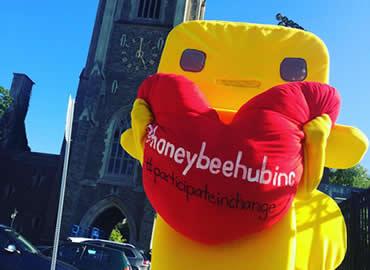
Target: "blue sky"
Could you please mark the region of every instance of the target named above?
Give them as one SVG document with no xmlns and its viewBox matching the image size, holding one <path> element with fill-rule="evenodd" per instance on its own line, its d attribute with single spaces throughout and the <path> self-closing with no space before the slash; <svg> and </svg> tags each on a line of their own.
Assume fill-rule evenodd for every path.
<svg viewBox="0 0 370 270">
<path fill-rule="evenodd" d="M 31 149 L 38 152 L 59 153 L 63 135 L 68 94 L 75 96 L 80 72 L 86 61 L 98 0 L 68 0 L 60 1 L 34 0 L 18 0 L 16 1 L 0 1 L 0 38 L 0 85 L 10 89 L 13 72 L 26 73 L 35 83 L 26 122 L 26 128 Z M 342 108 L 338 123 L 356 126 L 370 136 L 369 106 L 370 98 L 369 84 L 366 80 L 370 77 L 370 36 L 369 32 L 370 20 L 370 0 L 356 0 L 351 2 L 339 0 L 281 1 L 272 0 L 266 1 L 226 0 L 207 0 L 206 19 L 276 24 L 275 14 L 280 12 L 286 15 L 320 37 L 327 45 L 331 58 L 331 84 L 340 91 L 342 98 Z M 361 163 L 370 170 L 369 153 Z"/>
</svg>

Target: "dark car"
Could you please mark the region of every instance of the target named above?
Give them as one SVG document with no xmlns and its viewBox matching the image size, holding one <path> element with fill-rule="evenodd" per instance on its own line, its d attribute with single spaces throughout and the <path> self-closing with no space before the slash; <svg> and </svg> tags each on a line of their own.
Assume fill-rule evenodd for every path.
<svg viewBox="0 0 370 270">
<path fill-rule="evenodd" d="M 113 249 L 94 245 L 85 243 L 63 243 L 58 248 L 58 259 L 74 266 L 81 270 L 131 270 L 130 264 L 124 253 L 120 251 Z M 52 256 L 52 248 L 50 248 L 43 250 L 43 254 L 47 256 Z"/>
<path fill-rule="evenodd" d="M 130 263 L 133 270 L 149 270 L 150 268 L 150 261 L 146 259 L 143 255 L 134 245 L 130 244 L 113 242 L 113 241 L 97 239 L 93 239 L 89 240 L 84 240 L 83 243 L 88 243 L 105 247 L 107 247 L 123 251 L 128 259 Z"/>
<path fill-rule="evenodd" d="M 20 270 L 29 269 L 46 270 L 50 270 L 51 264 L 51 258 L 45 256 L 36 248 L 21 235 L 11 228 L 0 224 L 0 270 Z M 56 265 L 56 270 L 79 270 L 74 267 L 65 263 L 58 261 Z"/>
</svg>

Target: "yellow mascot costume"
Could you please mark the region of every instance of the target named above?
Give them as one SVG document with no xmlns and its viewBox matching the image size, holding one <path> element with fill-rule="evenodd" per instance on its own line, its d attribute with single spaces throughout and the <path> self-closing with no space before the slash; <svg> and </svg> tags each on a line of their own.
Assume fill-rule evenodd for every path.
<svg viewBox="0 0 370 270">
<path fill-rule="evenodd" d="M 368 143 L 366 136 L 359 130 L 353 127 L 335 124 L 333 128 L 329 117 L 324 113 L 304 125 L 303 157 L 303 173 L 294 200 L 282 219 L 270 228 L 257 233 L 247 235 L 235 240 L 218 244 L 206 244 L 191 240 L 172 228 L 159 214 L 156 219 L 152 245 L 152 270 L 213 270 L 236 269 L 263 270 L 332 270 L 339 266 L 346 254 L 346 226 L 340 210 L 334 200 L 316 189 L 323 175 L 323 167 L 342 169 L 354 166 L 361 160 L 367 149 Z M 212 21 L 193 21 L 184 23 L 174 28 L 169 34 L 161 59 L 158 72 L 182 75 L 198 85 L 208 102 L 218 113 L 224 122 L 229 122 L 233 114 L 247 101 L 274 86 L 291 81 L 308 81 L 329 83 L 329 56 L 324 43 L 312 33 L 278 26 Z M 147 127 L 153 120 L 150 106 L 143 99 L 136 99 L 132 112 L 132 127 L 121 136 L 121 144 L 127 152 L 143 163 L 144 147 Z M 282 69 L 289 59 L 300 59 L 299 70 L 286 75 Z M 181 63 L 185 51 L 190 52 L 190 62 Z M 196 52 L 204 52 L 205 57 L 200 59 Z M 186 65 L 191 65 L 187 70 Z"/>
</svg>

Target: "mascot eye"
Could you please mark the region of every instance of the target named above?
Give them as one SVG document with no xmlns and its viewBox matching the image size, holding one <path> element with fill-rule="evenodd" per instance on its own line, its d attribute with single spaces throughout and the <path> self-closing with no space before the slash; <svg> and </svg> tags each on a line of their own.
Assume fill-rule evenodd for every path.
<svg viewBox="0 0 370 270">
<path fill-rule="evenodd" d="M 307 75 L 307 65 L 305 59 L 301 58 L 286 58 L 281 62 L 280 67 L 280 75 L 283 80 L 286 81 L 290 82 L 295 81 L 302 81 L 306 79 Z"/>
<path fill-rule="evenodd" d="M 202 51 L 197 50 L 193 49 L 187 49 L 183 51 L 180 61 L 180 64 L 181 68 L 185 71 L 195 72 L 199 72 L 203 70 L 205 64 L 206 58 L 206 54 Z"/>
</svg>

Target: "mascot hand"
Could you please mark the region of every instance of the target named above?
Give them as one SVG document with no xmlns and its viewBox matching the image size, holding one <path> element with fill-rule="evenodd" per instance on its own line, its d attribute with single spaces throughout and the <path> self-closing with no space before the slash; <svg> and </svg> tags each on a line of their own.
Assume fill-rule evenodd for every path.
<svg viewBox="0 0 370 270">
<path fill-rule="evenodd" d="M 134 103 L 133 108 L 131 114 L 131 123 L 132 127 L 124 132 L 121 137 L 120 142 L 121 145 L 131 156 L 140 161 L 141 165 L 143 160 L 143 156 L 144 142 L 146 134 L 147 125 L 152 122 L 153 118 L 152 114 L 149 108 L 149 106 L 144 100 L 140 99 L 136 99 Z"/>
<path fill-rule="evenodd" d="M 305 140 L 304 143 L 304 167 L 303 176 L 300 184 L 298 188 L 297 196 L 303 197 L 311 192 L 317 188 L 323 175 L 323 171 L 325 164 L 326 153 L 326 149 L 328 138 L 330 134 L 332 124 L 331 120 L 329 116 L 324 114 L 318 117 L 317 117 L 304 125 Z"/>
</svg>

